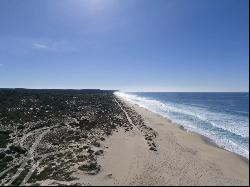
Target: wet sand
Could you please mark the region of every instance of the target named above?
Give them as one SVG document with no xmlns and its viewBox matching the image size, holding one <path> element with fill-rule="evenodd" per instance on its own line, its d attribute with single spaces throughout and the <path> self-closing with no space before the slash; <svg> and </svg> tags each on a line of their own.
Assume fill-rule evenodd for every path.
<svg viewBox="0 0 250 187">
<path fill-rule="evenodd" d="M 169 120 L 138 106 L 124 101 L 128 106 L 141 115 L 144 120 L 145 125 L 152 128 L 158 134 L 154 140 L 158 151 L 151 151 L 148 146 L 142 134 L 135 127 L 133 131 L 125 132 L 122 129 L 118 130 L 104 142 L 105 151 L 104 156 L 99 158 L 100 165 L 102 166 L 101 172 L 95 176 L 85 176 L 84 179 L 85 184 L 98 185 L 249 185 L 249 163 L 247 159 L 243 159 L 237 155 L 213 145 L 209 140 L 195 133 L 188 132 L 176 124 L 173 123 Z"/>
</svg>

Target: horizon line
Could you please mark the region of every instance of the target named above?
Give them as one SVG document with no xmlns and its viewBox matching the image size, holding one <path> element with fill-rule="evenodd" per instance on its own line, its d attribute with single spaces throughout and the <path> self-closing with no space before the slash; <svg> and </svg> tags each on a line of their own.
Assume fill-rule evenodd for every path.
<svg viewBox="0 0 250 187">
<path fill-rule="evenodd" d="M 110 89 L 92 88 L 29 88 L 17 87 L 13 87 L 1 88 L 0 86 L 0 89 L 17 89 L 38 90 L 101 90 L 106 91 L 104 90 L 111 91 L 109 90 L 116 91 L 131 93 L 142 92 L 160 93 L 167 93 L 165 92 L 174 93 L 249 93 L 249 91 L 217 91 L 138 91 L 140 90 L 134 91 L 128 91 L 116 89 Z"/>
</svg>

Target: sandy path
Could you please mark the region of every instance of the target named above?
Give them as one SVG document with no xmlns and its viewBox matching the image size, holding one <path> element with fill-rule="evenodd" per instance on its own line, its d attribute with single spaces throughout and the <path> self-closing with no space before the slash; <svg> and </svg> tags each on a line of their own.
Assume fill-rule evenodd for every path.
<svg viewBox="0 0 250 187">
<path fill-rule="evenodd" d="M 31 148 L 28 151 L 27 157 L 24 158 L 21 165 L 18 169 L 14 176 L 11 179 L 6 185 L 8 186 L 12 184 L 19 176 L 24 170 L 26 165 L 27 165 L 28 161 L 31 160 L 33 165 L 34 159 L 34 153 L 37 147 L 44 136 L 46 134 L 50 131 L 50 127 L 49 129 L 40 134 L 33 144 Z M 29 136 L 25 136 L 26 138 Z"/>
<path fill-rule="evenodd" d="M 121 129 L 104 142 L 109 148 L 105 151 L 104 157 L 100 158 L 99 161 L 102 166 L 100 174 L 91 177 L 87 176 L 84 181 L 92 185 L 245 185 L 249 184 L 249 164 L 236 155 L 205 143 L 201 136 L 181 130 L 178 126 L 161 117 L 135 105 L 126 103 L 144 117 L 146 125 L 154 129 L 159 134 L 155 140 L 158 148 L 157 152 L 150 151 L 142 135 L 134 132 L 139 130 L 135 128 L 130 132 L 125 132 Z"/>
<path fill-rule="evenodd" d="M 153 154 L 148 151 L 149 148 L 143 136 L 138 128 L 134 124 L 127 112 L 117 100 L 116 101 L 118 105 L 125 114 L 127 119 L 131 126 L 134 126 L 133 131 L 126 132 L 121 128 L 115 132 L 104 142 L 103 147 L 107 148 L 104 154 L 106 156 L 98 158 L 98 162 L 102 167 L 101 171 L 98 175 L 92 176 L 85 175 L 79 182 L 83 184 L 100 185 L 126 185 L 131 179 L 137 175 L 139 171 L 143 170 L 143 161 L 144 163 L 143 155 L 145 159 L 147 154 Z"/>
</svg>

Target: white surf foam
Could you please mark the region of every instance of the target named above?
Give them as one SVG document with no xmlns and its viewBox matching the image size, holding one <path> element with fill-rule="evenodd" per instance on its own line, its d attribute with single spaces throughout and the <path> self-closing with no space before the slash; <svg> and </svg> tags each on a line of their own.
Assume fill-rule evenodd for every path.
<svg viewBox="0 0 250 187">
<path fill-rule="evenodd" d="M 248 145 L 244 145 L 244 141 L 242 144 L 237 140 L 243 138 L 249 138 L 249 131 L 248 122 L 243 118 L 231 115 L 220 113 L 216 113 L 212 112 L 200 107 L 196 106 L 192 106 L 180 104 L 163 102 L 156 100 L 138 96 L 133 94 L 129 94 L 121 92 L 115 92 L 115 95 L 124 99 L 132 103 L 136 104 L 149 110 L 153 112 L 161 115 L 170 119 L 174 122 L 184 126 L 188 130 L 196 132 L 205 136 L 213 140 L 217 145 L 221 146 L 227 150 L 234 152 L 243 156 L 249 159 L 249 152 Z"/>
</svg>

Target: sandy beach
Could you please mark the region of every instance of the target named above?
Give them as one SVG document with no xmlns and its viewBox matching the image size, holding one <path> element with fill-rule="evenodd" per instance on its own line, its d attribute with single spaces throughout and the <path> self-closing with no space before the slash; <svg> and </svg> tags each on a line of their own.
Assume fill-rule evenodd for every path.
<svg viewBox="0 0 250 187">
<path fill-rule="evenodd" d="M 158 151 L 151 151 L 148 146 L 143 136 L 139 130 L 135 128 L 131 131 L 125 132 L 120 128 L 102 144 L 105 149 L 104 156 L 100 157 L 98 161 L 102 167 L 101 172 L 95 176 L 84 176 L 83 180 L 85 184 L 98 185 L 249 185 L 249 163 L 247 159 L 244 159 L 237 155 L 217 147 L 211 144 L 203 137 L 194 133 L 188 132 L 176 124 L 167 119 L 162 117 L 136 105 L 123 101 L 136 112 L 141 115 L 144 120 L 145 125 L 152 128 L 158 134 L 154 140 Z"/>
<path fill-rule="evenodd" d="M 93 91 L 71 91 L 71 99 L 68 98 L 68 91 L 61 90 L 55 94 L 60 101 L 51 99 L 50 104 L 53 108 L 47 112 L 55 117 L 51 118 L 47 113 L 42 116 L 50 118 L 45 119 L 41 117 L 35 122 L 26 122 L 21 127 L 18 122 L 8 125 L 7 119 L 12 119 L 13 115 L 7 115 L 0 124 L 0 185 L 6 186 L 13 185 L 33 186 L 42 185 L 76 185 L 81 186 L 96 185 L 101 186 L 128 185 L 132 186 L 139 185 L 241 185 L 249 185 L 249 160 L 218 147 L 208 139 L 198 134 L 186 131 L 183 127 L 163 117 L 122 99 L 111 92 L 97 90 Z M 25 90 L 15 92 L 15 97 L 22 98 L 24 92 L 26 97 L 31 98 L 35 93 L 42 96 L 44 91 Z M 55 91 L 47 91 L 47 100 L 53 96 Z M 63 110 L 55 110 L 57 105 L 62 106 Z M 32 112 L 36 112 L 31 102 L 29 109 L 32 107 Z M 20 104 L 20 108 L 24 110 L 26 105 Z M 73 105 L 62 105 L 67 101 Z M 10 106 L 15 106 L 16 102 L 12 102 Z M 8 95 L 6 90 L 3 95 Z M 39 105 L 44 105 L 42 101 Z"/>
</svg>

